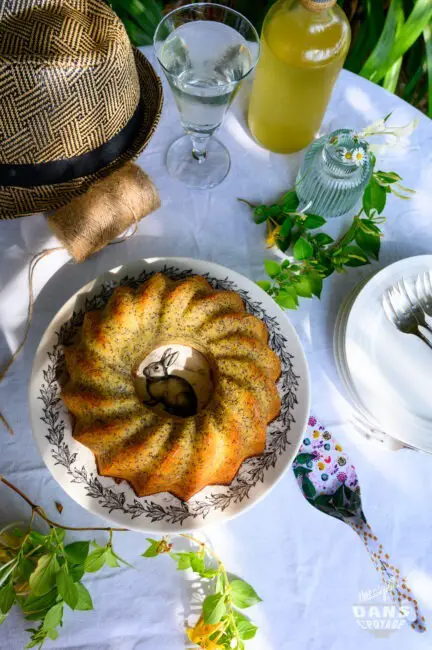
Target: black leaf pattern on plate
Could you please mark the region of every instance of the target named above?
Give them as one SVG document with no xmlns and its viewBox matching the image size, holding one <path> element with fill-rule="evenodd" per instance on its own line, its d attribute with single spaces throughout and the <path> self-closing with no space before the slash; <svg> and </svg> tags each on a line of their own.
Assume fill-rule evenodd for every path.
<svg viewBox="0 0 432 650">
<path fill-rule="evenodd" d="M 87 311 L 103 308 L 116 287 L 120 285 L 136 288 L 155 274 L 145 270 L 136 276 L 125 276 L 119 281 L 109 281 L 101 286 L 99 292 L 85 300 L 82 309 L 75 311 L 56 333 L 57 341 L 48 355 L 48 363 L 43 372 L 43 382 L 39 390 L 38 399 L 42 401 L 42 421 L 45 426 L 45 436 L 51 446 L 51 453 L 55 463 L 64 466 L 72 482 L 83 485 L 87 496 L 94 499 L 109 512 L 119 511 L 133 519 L 144 516 L 153 523 L 162 522 L 173 525 L 183 525 L 187 520 L 199 518 L 205 519 L 212 511 L 224 511 L 232 505 L 249 499 L 251 489 L 260 482 L 264 482 L 266 472 L 275 466 L 289 444 L 289 432 L 294 419 L 292 412 L 297 402 L 296 394 L 299 386 L 299 377 L 295 375 L 293 368 L 293 357 L 287 349 L 288 342 L 281 332 L 276 318 L 268 315 L 260 303 L 252 300 L 248 292 L 238 288 L 228 277 L 222 280 L 207 274 L 203 275 L 215 289 L 236 291 L 244 301 L 247 311 L 263 321 L 269 332 L 269 344 L 281 360 L 282 374 L 278 386 L 281 397 L 281 414 L 268 428 L 266 449 L 262 455 L 248 459 L 242 465 L 236 477 L 230 485 L 201 499 L 197 497 L 186 503 L 169 494 L 162 504 L 149 497 L 135 498 L 130 502 L 126 499 L 126 495 L 113 480 L 99 477 L 83 466 L 77 466 L 77 453 L 72 453 L 64 437 L 65 423 L 61 416 L 62 404 L 58 379 L 64 371 L 64 346 L 70 345 L 83 322 L 84 316 Z M 165 266 L 161 271 L 173 279 L 179 280 L 197 274 L 192 271 Z"/>
</svg>

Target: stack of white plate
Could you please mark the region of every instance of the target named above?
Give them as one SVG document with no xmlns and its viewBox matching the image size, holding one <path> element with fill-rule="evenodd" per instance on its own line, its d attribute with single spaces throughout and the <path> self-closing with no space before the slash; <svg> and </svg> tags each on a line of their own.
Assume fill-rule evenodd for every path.
<svg viewBox="0 0 432 650">
<path fill-rule="evenodd" d="M 337 317 L 334 336 L 334 351 L 339 374 L 355 410 L 355 422 L 358 429 L 368 437 L 374 438 L 395 449 L 406 446 L 432 453 L 432 349 L 415 336 L 401 333 L 388 319 L 382 307 L 382 297 L 387 290 L 403 278 L 412 294 L 418 276 L 432 269 L 432 255 L 424 255 L 401 260 L 387 267 L 355 287 L 342 306 Z"/>
</svg>

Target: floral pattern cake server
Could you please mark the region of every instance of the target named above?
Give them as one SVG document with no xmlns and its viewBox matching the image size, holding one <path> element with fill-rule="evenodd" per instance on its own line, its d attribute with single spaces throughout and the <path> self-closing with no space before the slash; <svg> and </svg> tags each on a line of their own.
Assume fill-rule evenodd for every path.
<svg viewBox="0 0 432 650">
<path fill-rule="evenodd" d="M 361 503 L 359 482 L 355 468 L 342 448 L 327 429 L 319 423 L 315 417 L 311 415 L 303 440 L 293 464 L 293 471 L 303 495 L 309 503 L 319 510 L 348 524 L 359 536 L 363 542 L 370 557 L 381 577 L 388 593 L 400 610 L 409 613 L 407 617 L 414 631 L 422 632 L 426 630 L 425 619 L 420 613 L 418 604 L 397 567 L 391 564 L 389 556 L 366 520 Z"/>
</svg>

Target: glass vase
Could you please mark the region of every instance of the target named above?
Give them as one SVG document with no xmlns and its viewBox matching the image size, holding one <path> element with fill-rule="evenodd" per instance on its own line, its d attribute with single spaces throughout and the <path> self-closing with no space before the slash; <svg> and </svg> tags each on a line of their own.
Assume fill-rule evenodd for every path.
<svg viewBox="0 0 432 650">
<path fill-rule="evenodd" d="M 300 203 L 299 208 L 329 218 L 340 216 L 352 210 L 362 196 L 365 188 L 371 177 L 373 169 L 372 161 L 367 142 L 356 135 L 354 131 L 347 129 L 338 129 L 330 134 L 322 137 L 313 142 L 308 149 L 296 180 L 296 190 Z"/>
</svg>

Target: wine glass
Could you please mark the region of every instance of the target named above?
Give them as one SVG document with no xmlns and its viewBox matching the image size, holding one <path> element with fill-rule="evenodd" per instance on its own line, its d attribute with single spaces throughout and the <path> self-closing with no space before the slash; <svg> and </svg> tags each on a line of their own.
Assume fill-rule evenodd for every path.
<svg viewBox="0 0 432 650">
<path fill-rule="evenodd" d="M 226 111 L 240 83 L 254 69 L 259 56 L 259 37 L 253 25 L 239 13 L 227 7 L 212 3 L 195 3 L 177 8 L 165 16 L 159 24 L 154 35 L 154 45 L 157 58 L 172 89 L 186 135 L 175 141 L 168 149 L 166 163 L 170 174 L 190 187 L 204 189 L 216 186 L 224 179 L 230 169 L 230 156 L 224 145 L 212 136 L 221 124 Z"/>
</svg>

